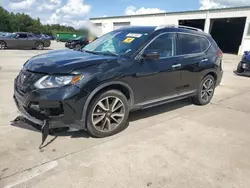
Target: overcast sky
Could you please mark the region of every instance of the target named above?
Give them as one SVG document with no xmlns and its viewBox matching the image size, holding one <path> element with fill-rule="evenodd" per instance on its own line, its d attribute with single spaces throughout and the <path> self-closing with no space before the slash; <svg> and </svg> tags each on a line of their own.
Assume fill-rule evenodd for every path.
<svg viewBox="0 0 250 188">
<path fill-rule="evenodd" d="M 42 23 L 46 23 L 53 24 L 57 23 L 61 24 L 70 25 L 76 27 L 80 27 L 84 24 L 84 20 L 86 20 L 91 17 L 113 16 L 118 15 L 129 15 L 136 14 L 155 13 L 162 12 L 181 11 L 192 10 L 205 9 L 226 7 L 239 6 L 243 6 L 250 5 L 250 0 L 151 0 L 153 1 L 145 0 L 0 0 L 0 5 L 9 11 L 16 12 L 23 12 L 28 14 L 34 18 L 40 17 Z"/>
</svg>

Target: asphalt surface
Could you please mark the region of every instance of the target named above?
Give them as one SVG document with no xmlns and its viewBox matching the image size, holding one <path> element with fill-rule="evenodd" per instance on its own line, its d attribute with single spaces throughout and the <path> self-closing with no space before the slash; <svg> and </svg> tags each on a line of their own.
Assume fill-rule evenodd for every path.
<svg viewBox="0 0 250 188">
<path fill-rule="evenodd" d="M 160 188 L 170 187 L 175 188 L 195 187 L 210 188 L 218 187 L 227 188 L 250 187 L 250 126 L 249 122 L 250 112 L 250 78 L 240 77 L 233 74 L 240 57 L 225 54 L 223 67 L 224 73 L 222 84 L 217 88 L 211 104 L 202 107 L 193 105 L 189 100 L 185 100 L 131 113 L 129 120 L 129 128 L 114 136 L 102 139 L 91 138 L 84 132 L 63 132 L 47 138 L 47 146 L 39 151 L 38 147 L 41 141 L 41 134 L 33 127 L 24 122 L 10 123 L 19 115 L 12 99 L 13 91 L 13 81 L 26 60 L 35 55 L 47 51 L 25 50 L 2 50 L 0 54 L 0 187 L 63 188 L 74 188 L 78 187 L 95 188 L 141 188 L 145 187 Z M 63 43 L 54 42 L 50 49 L 58 49 L 63 48 Z"/>
</svg>

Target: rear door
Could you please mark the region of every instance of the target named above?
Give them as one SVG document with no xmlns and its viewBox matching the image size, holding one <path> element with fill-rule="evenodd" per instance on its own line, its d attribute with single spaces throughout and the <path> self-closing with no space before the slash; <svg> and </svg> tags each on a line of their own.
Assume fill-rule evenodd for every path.
<svg viewBox="0 0 250 188">
<path fill-rule="evenodd" d="M 19 33 L 18 36 L 17 40 L 16 38 L 16 43 L 18 48 L 23 48 L 27 47 L 27 43 L 28 37 L 26 33 Z"/>
<path fill-rule="evenodd" d="M 204 39 L 199 38 L 203 36 L 193 35 L 195 34 L 178 33 L 178 46 L 179 46 L 178 50 L 179 50 L 178 54 L 180 55 L 181 59 L 181 85 L 179 89 L 180 90 L 180 94 L 185 94 L 194 92 L 197 89 L 200 82 L 200 75 L 201 69 L 200 65 L 203 64 L 207 63 L 208 59 L 207 59 L 204 47 L 202 46 L 200 41 Z"/>
</svg>

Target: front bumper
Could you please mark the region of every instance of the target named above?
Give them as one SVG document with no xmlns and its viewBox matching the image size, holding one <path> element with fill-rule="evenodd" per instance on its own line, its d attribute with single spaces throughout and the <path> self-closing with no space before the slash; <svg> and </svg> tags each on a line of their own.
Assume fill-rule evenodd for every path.
<svg viewBox="0 0 250 188">
<path fill-rule="evenodd" d="M 66 48 L 70 48 L 71 49 L 75 48 L 75 44 L 73 43 L 67 43 L 66 41 L 65 46 Z"/>
<path fill-rule="evenodd" d="M 75 86 L 70 86 L 61 88 L 45 89 L 38 89 L 30 91 L 24 94 L 19 92 L 17 85 L 15 83 L 14 91 L 14 95 L 13 97 L 17 107 L 21 115 L 30 121 L 34 123 L 42 126 L 48 120 L 50 128 L 69 127 L 77 129 L 85 129 L 85 127 L 81 121 L 83 108 L 88 94 L 86 91 L 82 90 Z"/>
</svg>

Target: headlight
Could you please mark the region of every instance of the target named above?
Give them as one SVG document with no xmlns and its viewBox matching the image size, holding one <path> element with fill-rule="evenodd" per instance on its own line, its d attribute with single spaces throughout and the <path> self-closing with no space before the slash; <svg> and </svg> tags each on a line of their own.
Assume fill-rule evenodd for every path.
<svg viewBox="0 0 250 188">
<path fill-rule="evenodd" d="M 39 89 L 48 88 L 52 88 L 66 86 L 66 85 L 75 84 L 80 81 L 83 77 L 83 75 L 79 75 L 65 76 L 50 76 L 46 75 L 48 76 L 44 76 L 37 81 L 34 85 L 35 87 Z"/>
</svg>

